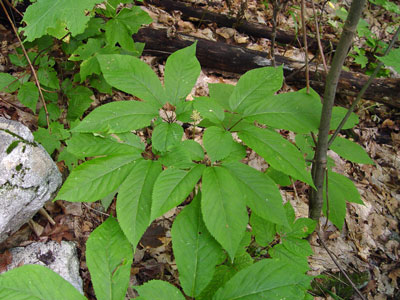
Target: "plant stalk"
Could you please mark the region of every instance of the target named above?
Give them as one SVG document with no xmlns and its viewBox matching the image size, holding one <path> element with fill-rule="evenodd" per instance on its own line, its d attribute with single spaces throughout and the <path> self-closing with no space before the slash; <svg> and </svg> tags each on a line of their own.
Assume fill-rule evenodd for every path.
<svg viewBox="0 0 400 300">
<path fill-rule="evenodd" d="M 322 211 L 323 203 L 323 188 L 326 169 L 328 144 L 330 124 L 337 86 L 344 61 L 347 56 L 354 37 L 359 20 L 366 2 L 366 0 L 354 0 L 351 5 L 349 13 L 345 23 L 341 37 L 332 62 L 332 65 L 327 76 L 323 99 L 323 103 L 316 150 L 312 171 L 313 180 L 317 190 L 312 190 L 310 194 L 310 206 L 309 217 L 315 220 L 319 220 Z"/>
</svg>

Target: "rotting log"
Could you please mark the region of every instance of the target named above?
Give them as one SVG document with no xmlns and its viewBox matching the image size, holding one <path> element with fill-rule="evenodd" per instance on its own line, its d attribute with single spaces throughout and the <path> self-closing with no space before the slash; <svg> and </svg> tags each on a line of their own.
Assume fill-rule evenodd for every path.
<svg viewBox="0 0 400 300">
<path fill-rule="evenodd" d="M 169 12 L 177 10 L 182 12 L 181 19 L 189 21 L 199 24 L 210 24 L 214 23 L 221 27 L 227 27 L 234 28 L 240 32 L 258 38 L 263 38 L 272 39 L 273 30 L 272 27 L 259 23 L 251 22 L 244 20 L 239 22 L 236 18 L 225 15 L 212 12 L 202 8 L 193 7 L 193 5 L 174 0 L 146 0 L 145 2 L 164 9 Z M 303 46 L 303 39 L 301 35 L 297 35 L 292 32 L 288 32 L 277 29 L 276 34 L 276 42 L 287 45 Z M 318 51 L 318 44 L 316 38 L 307 37 L 308 50 L 314 52 Z M 336 44 L 331 41 L 321 40 L 322 45 L 325 53 L 335 48 Z"/>
<path fill-rule="evenodd" d="M 215 42 L 178 33 L 172 36 L 168 36 L 167 30 L 163 29 L 142 28 L 134 37 L 135 41 L 145 43 L 144 55 L 146 54 L 165 58 L 175 51 L 188 46 L 197 40 L 197 46 L 196 55 L 202 67 L 223 71 L 241 74 L 255 68 L 272 65 L 266 53 L 220 42 Z M 383 78 L 379 79 L 375 79 L 362 98 L 386 104 L 390 106 L 400 108 L 400 79 L 388 78 Z M 278 55 L 275 57 L 277 65 L 283 65 L 287 83 L 298 88 L 305 88 L 305 73 L 301 69 L 304 63 L 296 61 Z M 361 89 L 369 77 L 358 73 L 342 71 L 339 82 L 337 93 L 341 95 L 346 95 L 355 96 Z M 313 66 L 314 71 L 310 72 L 310 86 L 322 95 L 325 83 L 325 72 L 315 71 L 317 67 Z"/>
</svg>

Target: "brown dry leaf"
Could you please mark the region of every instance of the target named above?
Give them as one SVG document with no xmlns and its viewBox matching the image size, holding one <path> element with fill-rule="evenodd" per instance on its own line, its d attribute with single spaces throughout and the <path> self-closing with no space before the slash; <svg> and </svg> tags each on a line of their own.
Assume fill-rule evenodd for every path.
<svg viewBox="0 0 400 300">
<path fill-rule="evenodd" d="M 226 39 L 229 39 L 234 36 L 234 35 L 236 31 L 234 29 L 230 28 L 222 27 L 223 28 L 218 28 L 216 29 L 216 33 Z"/>
<path fill-rule="evenodd" d="M 382 128 L 388 127 L 391 128 L 395 125 L 394 121 L 390 119 L 385 119 L 382 124 Z"/>
<path fill-rule="evenodd" d="M 7 271 L 7 267 L 12 261 L 12 255 L 10 251 L 9 250 L 5 250 L 4 252 L 0 254 L 0 273 Z"/>
<path fill-rule="evenodd" d="M 398 278 L 400 278 L 400 268 L 398 268 L 396 269 L 391 271 L 388 276 L 392 281 L 392 285 L 396 288 L 398 288 L 397 281 Z"/>
<path fill-rule="evenodd" d="M 145 248 L 156 248 L 162 246 L 163 244 L 160 238 L 164 237 L 166 232 L 165 228 L 157 224 L 153 223 L 146 231 L 142 237 L 140 241 L 140 245 L 141 245 Z"/>
</svg>

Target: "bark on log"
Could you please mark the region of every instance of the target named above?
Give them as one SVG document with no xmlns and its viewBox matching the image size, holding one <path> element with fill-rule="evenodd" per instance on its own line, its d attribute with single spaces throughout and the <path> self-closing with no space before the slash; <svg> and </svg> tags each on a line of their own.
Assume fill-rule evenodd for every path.
<svg viewBox="0 0 400 300">
<path fill-rule="evenodd" d="M 184 20 L 191 21 L 200 24 L 206 24 L 215 23 L 221 27 L 229 27 L 237 29 L 239 32 L 247 34 L 254 37 L 271 39 L 273 31 L 271 27 L 259 23 L 244 21 L 240 22 L 235 18 L 220 14 L 211 12 L 201 8 L 196 8 L 183 2 L 172 0 L 146 0 L 146 3 L 151 4 L 164 9 L 169 12 L 176 10 L 183 12 L 181 18 Z M 277 29 L 276 36 L 276 42 L 283 44 L 290 44 L 298 47 L 299 45 L 303 46 L 303 39 L 302 35 L 296 35 L 293 33 Z M 318 52 L 318 47 L 317 40 L 307 36 L 308 49 L 311 51 Z M 321 41 L 325 53 L 335 48 L 337 46 L 332 41 L 322 40 Z"/>
<path fill-rule="evenodd" d="M 220 42 L 215 42 L 186 35 L 177 33 L 174 37 L 168 37 L 167 30 L 143 28 L 134 36 L 134 41 L 146 43 L 144 53 L 165 58 L 175 51 L 188 46 L 197 40 L 197 46 L 196 55 L 202 67 L 210 68 L 216 70 L 242 74 L 251 69 L 271 65 L 271 61 L 267 58 L 267 53 L 248 49 L 238 46 L 230 45 Z M 383 78 L 385 79 L 375 79 L 365 94 L 363 98 L 386 104 L 390 106 L 400 108 L 400 79 Z M 305 75 L 304 71 L 299 71 L 303 65 L 301 62 L 291 60 L 281 56 L 276 56 L 276 61 L 277 65 L 283 65 L 287 83 L 298 88 L 305 88 Z M 337 93 L 343 95 L 349 95 L 353 96 L 357 94 L 367 80 L 368 76 L 356 73 L 343 71 L 340 78 Z M 323 93 L 325 81 L 325 74 L 322 72 L 310 72 L 310 86 L 321 94 Z"/>
</svg>

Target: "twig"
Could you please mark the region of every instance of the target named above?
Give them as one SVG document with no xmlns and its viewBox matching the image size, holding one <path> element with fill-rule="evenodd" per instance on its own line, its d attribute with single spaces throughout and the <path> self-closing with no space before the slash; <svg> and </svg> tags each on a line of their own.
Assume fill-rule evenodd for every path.
<svg viewBox="0 0 400 300">
<path fill-rule="evenodd" d="M 329 216 L 330 211 L 329 202 L 329 195 L 328 182 L 329 184 L 328 177 L 328 170 L 327 168 L 325 174 L 326 178 L 325 183 L 325 187 L 326 207 L 326 221 L 323 228 L 324 228 L 324 231 L 327 228 Z"/>
<path fill-rule="evenodd" d="M 51 225 L 55 225 L 57 223 L 54 220 L 48 213 L 44 208 L 40 208 L 42 209 L 39 209 L 39 213 L 43 216 L 49 221 Z"/>
<path fill-rule="evenodd" d="M 319 24 L 317 18 L 314 2 L 315 1 L 311 1 L 312 5 L 313 12 L 315 21 L 316 31 L 316 35 L 319 49 L 321 57 L 325 72 L 328 73 L 328 70 L 324 54 L 324 52 L 321 41 L 320 36 L 319 28 Z"/>
<path fill-rule="evenodd" d="M 22 17 L 23 17 L 23 14 L 17 9 L 7 0 L 5 0 L 5 1 L 9 7 Z"/>
<path fill-rule="evenodd" d="M 275 54 L 275 42 L 276 38 L 277 20 L 277 16 L 280 11 L 281 7 L 281 2 L 280 4 L 279 0 L 274 0 L 273 2 L 272 0 L 273 10 L 273 17 L 272 21 L 273 25 L 273 29 L 271 43 L 271 51 L 270 55 L 273 67 L 276 67 Z"/>
<path fill-rule="evenodd" d="M 2 0 L 0 0 L 0 3 L 7 17 L 8 21 L 9 21 L 18 40 L 30 67 L 33 75 L 42 101 L 46 116 L 46 120 L 49 130 L 51 130 L 50 128 L 49 115 L 44 97 L 42 91 L 40 83 L 38 79 L 36 71 L 33 66 L 28 55 L 26 50 L 15 26 L 10 17 L 4 4 Z"/>
<path fill-rule="evenodd" d="M 355 285 L 348 275 L 346 271 L 343 269 L 339 263 L 332 254 L 323 240 L 319 232 L 320 231 L 316 231 L 320 241 L 322 245 L 332 260 L 342 273 L 351 285 L 352 287 L 361 298 L 363 300 L 367 300 Z"/>
<path fill-rule="evenodd" d="M 302 28 L 303 38 L 304 50 L 305 58 L 306 72 L 305 70 L 306 76 L 306 81 L 307 93 L 309 93 L 310 85 L 309 74 L 308 55 L 307 35 L 306 34 L 305 14 L 305 0 L 302 0 L 301 3 L 301 12 Z"/>
<path fill-rule="evenodd" d="M 84 206 L 90 210 L 95 211 L 95 212 L 103 215 L 109 217 L 110 215 L 106 213 L 100 211 L 91 207 L 85 203 L 83 203 Z"/>
<path fill-rule="evenodd" d="M 334 133 L 329 140 L 328 145 L 328 147 L 330 147 L 340 131 L 361 99 L 365 92 L 368 88 L 380 70 L 384 63 L 380 61 L 374 71 L 371 75 L 358 94 L 355 101 L 354 100 L 351 106 L 348 110 L 345 116 L 340 123 Z M 396 42 L 400 33 L 400 26 L 399 26 L 396 31 L 391 42 L 385 51 L 384 56 L 386 56 L 390 51 Z"/>
</svg>

